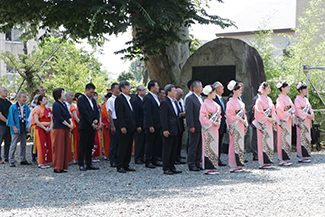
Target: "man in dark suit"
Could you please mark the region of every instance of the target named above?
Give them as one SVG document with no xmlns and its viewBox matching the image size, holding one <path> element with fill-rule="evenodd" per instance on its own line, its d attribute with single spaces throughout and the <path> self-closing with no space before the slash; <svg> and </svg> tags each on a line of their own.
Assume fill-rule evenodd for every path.
<svg viewBox="0 0 325 217">
<path fill-rule="evenodd" d="M 159 109 L 160 105 L 160 101 L 157 95 L 159 88 L 157 81 L 151 80 L 148 84 L 149 93 L 145 96 L 143 101 L 144 115 L 144 128 L 146 135 L 145 153 L 146 157 L 145 163 L 147 167 L 153 169 L 157 166 L 162 166 L 162 164 L 158 162 L 158 156 L 159 150 L 157 146 L 161 141 L 161 125 Z"/>
<path fill-rule="evenodd" d="M 131 98 L 129 95 L 131 88 L 130 83 L 126 81 L 119 82 L 119 87 L 121 94 L 117 97 L 115 101 L 115 105 L 117 120 L 117 129 L 119 133 L 117 152 L 117 157 L 116 162 L 117 172 L 122 173 L 126 173 L 126 171 L 135 171 L 135 169 L 131 168 L 129 165 L 132 153 L 133 135 L 136 129 L 136 125 L 134 112 L 131 103 Z"/>
<path fill-rule="evenodd" d="M 162 159 L 163 157 L 163 168 L 164 174 L 169 175 L 178 174 L 183 172 L 176 169 L 174 165 L 176 159 L 176 155 L 178 143 L 180 129 L 180 121 L 179 117 L 180 111 L 178 107 L 177 102 L 175 98 L 176 90 L 174 85 L 168 84 L 170 85 L 166 85 L 165 90 L 167 97 L 161 102 L 160 111 L 160 116 L 163 134 Z"/>
<path fill-rule="evenodd" d="M 254 107 L 257 99 L 259 95 L 258 93 L 252 100 L 248 114 L 248 122 L 252 128 L 253 129 L 252 134 L 251 143 L 251 147 L 253 155 L 253 161 L 257 161 L 258 159 L 257 142 L 257 131 L 256 127 L 253 123 L 254 119 L 255 121 L 254 112 Z"/>
<path fill-rule="evenodd" d="M 200 171 L 202 168 L 200 163 L 202 151 L 202 146 L 201 125 L 199 119 L 200 109 L 202 102 L 203 104 L 203 99 L 200 94 L 201 94 L 203 89 L 201 81 L 195 81 L 192 83 L 193 91 L 194 93 L 188 96 L 186 100 L 185 106 L 187 125 L 190 130 L 189 133 L 189 141 L 188 152 L 187 163 L 190 171 Z"/>
<path fill-rule="evenodd" d="M 136 123 L 137 129 L 135 135 L 135 164 L 143 164 L 144 162 L 144 158 L 145 138 L 145 133 L 143 129 L 143 120 L 144 116 L 143 107 L 143 98 L 146 94 L 146 89 L 143 85 L 139 85 L 137 88 L 137 98 L 133 101 L 132 105 L 134 110 Z"/>
<path fill-rule="evenodd" d="M 177 149 L 176 159 L 175 164 L 186 164 L 186 162 L 181 160 L 181 153 L 183 133 L 185 130 L 185 126 L 184 121 L 185 123 L 185 118 L 184 103 L 182 98 L 183 96 L 183 90 L 179 87 L 177 87 L 176 90 L 176 94 L 175 98 L 180 111 L 179 115 L 180 123 L 180 129 L 178 142 Z"/>
<path fill-rule="evenodd" d="M 219 166 L 226 166 L 226 164 L 222 163 L 220 159 L 220 157 L 222 150 L 222 145 L 223 137 L 226 132 L 226 121 L 225 123 L 226 118 L 225 114 L 226 108 L 226 101 L 222 96 L 222 95 L 224 92 L 224 86 L 218 81 L 212 85 L 216 90 L 216 94 L 217 92 L 216 98 L 213 100 L 220 105 L 221 109 L 221 121 L 219 129 L 219 139 L 218 143 L 219 149 Z"/>
<path fill-rule="evenodd" d="M 85 95 L 84 93 L 78 100 L 78 109 L 80 116 L 80 120 L 78 128 L 80 139 L 78 154 L 78 162 L 80 171 L 91 170 L 98 170 L 99 168 L 92 165 L 91 156 L 92 158 L 92 151 L 94 144 L 95 138 L 95 134 L 97 129 L 97 125 L 99 120 L 99 111 L 96 102 L 93 97 L 95 90 L 95 86 L 91 83 L 86 85 Z M 86 154 L 86 167 L 84 167 L 84 157 Z"/>
</svg>

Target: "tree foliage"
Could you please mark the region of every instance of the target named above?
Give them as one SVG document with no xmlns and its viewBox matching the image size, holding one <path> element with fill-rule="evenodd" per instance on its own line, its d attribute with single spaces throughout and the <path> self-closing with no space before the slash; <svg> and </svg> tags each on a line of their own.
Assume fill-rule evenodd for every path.
<svg viewBox="0 0 325 217">
<path fill-rule="evenodd" d="M 20 25 L 25 28 L 25 32 L 24 36 L 36 36 L 39 30 L 46 30 L 41 38 L 49 36 L 56 30 L 62 38 L 71 38 L 75 40 L 87 38 L 94 45 L 101 45 L 105 39 L 104 34 L 117 34 L 126 31 L 128 27 L 133 27 L 136 31 L 132 41 L 127 42 L 129 47 L 119 52 L 125 53 L 127 58 L 133 58 L 144 53 L 150 56 L 159 54 L 162 49 L 169 46 L 174 42 L 185 42 L 178 33 L 182 26 L 188 26 L 196 22 L 202 24 L 216 24 L 223 28 L 233 25 L 233 21 L 214 15 L 209 15 L 205 9 L 208 4 L 207 0 L 197 0 L 193 1 L 183 0 L 175 0 L 171 1 L 159 0 L 152 1 L 142 0 L 85 0 L 71 1 L 67 0 L 29 1 L 14 1 L 0 0 L 0 24 L 1 22 L 0 31 L 7 32 L 15 26 Z M 221 2 L 223 0 L 215 0 Z"/>
<path fill-rule="evenodd" d="M 255 40 L 250 42 L 259 52 L 263 60 L 267 80 L 272 86 L 271 98 L 275 101 L 275 100 L 280 92 L 276 89 L 275 84 L 280 81 L 285 80 L 292 86 L 289 95 L 293 101 L 298 93 L 295 88 L 298 81 L 306 81 L 306 76 L 303 71 L 303 65 L 318 66 L 325 66 L 325 43 L 324 36 L 319 33 L 324 30 L 324 23 L 325 11 L 321 0 L 314 0 L 309 2 L 308 6 L 305 10 L 303 16 L 298 18 L 299 23 L 295 30 L 294 36 L 284 35 L 291 43 L 290 49 L 286 48 L 289 52 L 289 55 L 283 55 L 283 53 L 278 51 L 276 47 L 271 44 L 273 44 L 272 39 L 273 31 L 261 31 L 255 35 Z M 310 71 L 310 78 L 319 91 L 323 91 L 325 87 L 324 71 Z M 314 108 L 324 108 L 324 106 L 311 85 L 309 87 L 309 99 Z M 276 53 L 281 53 L 278 56 L 274 55 Z M 324 91 L 321 96 L 325 96 Z M 281 51 L 285 48 L 283 47 Z"/>
</svg>

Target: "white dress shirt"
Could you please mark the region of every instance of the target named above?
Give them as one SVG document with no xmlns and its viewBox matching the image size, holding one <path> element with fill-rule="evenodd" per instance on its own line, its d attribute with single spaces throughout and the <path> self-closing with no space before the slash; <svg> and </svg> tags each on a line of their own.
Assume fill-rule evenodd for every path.
<svg viewBox="0 0 325 217">
<path fill-rule="evenodd" d="M 203 100 L 201 96 L 202 95 L 198 95 L 194 93 L 194 94 L 198 99 L 201 105 L 203 104 Z"/>
<path fill-rule="evenodd" d="M 168 96 L 167 96 L 170 100 L 173 106 L 176 116 L 178 116 L 178 110 L 175 104 L 176 101 L 177 103 L 177 100 L 175 99 L 173 99 Z"/>
<path fill-rule="evenodd" d="M 115 103 L 116 97 L 117 96 L 113 95 L 107 100 L 106 104 L 107 112 L 110 110 L 112 113 L 112 119 L 117 119 L 115 108 Z"/>
<path fill-rule="evenodd" d="M 192 93 L 193 95 L 193 92 L 189 90 L 189 92 L 185 95 L 184 100 L 184 105 L 185 105 L 187 97 L 191 95 Z"/>
<path fill-rule="evenodd" d="M 92 109 L 93 110 L 94 110 L 94 106 L 91 99 L 89 98 L 88 97 L 86 94 L 84 94 L 88 100 L 90 105 Z"/>
<path fill-rule="evenodd" d="M 160 108 L 160 101 L 157 94 L 155 94 L 150 91 L 148 92 L 153 96 L 157 103 Z"/>
<path fill-rule="evenodd" d="M 130 101 L 131 99 L 132 98 L 128 95 L 123 94 L 125 93 L 121 93 L 126 99 L 128 103 L 131 110 L 133 111 L 133 108 Z"/>
</svg>

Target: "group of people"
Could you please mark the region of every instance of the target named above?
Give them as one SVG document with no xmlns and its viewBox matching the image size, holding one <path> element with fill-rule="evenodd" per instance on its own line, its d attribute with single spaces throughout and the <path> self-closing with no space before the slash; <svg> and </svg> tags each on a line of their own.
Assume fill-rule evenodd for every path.
<svg viewBox="0 0 325 217">
<path fill-rule="evenodd" d="M 244 138 L 250 123 L 253 128 L 252 146 L 254 156 L 253 160 L 258 160 L 261 169 L 270 169 L 274 161 L 274 149 L 273 130 L 277 131 L 277 145 L 279 164 L 283 166 L 291 166 L 291 128 L 294 123 L 297 127 L 297 148 L 298 162 L 310 163 L 311 142 L 310 129 L 314 114 L 306 96 L 307 92 L 307 85 L 301 81 L 297 85 L 298 94 L 293 104 L 287 95 L 290 90 L 289 84 L 285 82 L 280 82 L 276 85 L 280 92 L 275 107 L 268 95 L 271 91 L 271 87 L 267 82 L 263 82 L 258 89 L 258 94 L 253 100 L 249 114 L 251 118 L 247 119 L 245 105 L 241 97 L 244 87 L 242 82 L 231 80 L 226 87 L 232 92 L 227 101 L 223 98 L 224 88 L 222 83 L 218 81 L 203 88 L 201 81 L 189 80 L 188 85 L 189 91 L 183 100 L 183 89 L 171 84 L 166 85 L 164 89 L 160 88 L 157 81 L 151 80 L 148 84 L 147 88 L 141 85 L 137 87 L 137 94 L 135 99 L 131 102 L 130 92 L 131 88 L 130 83 L 126 81 L 111 84 L 111 93 L 105 95 L 105 100 L 101 107 L 97 102 L 98 96 L 92 83 L 86 85 L 84 94 L 80 93 L 66 92 L 61 88 L 55 89 L 52 94 L 55 101 L 51 110 L 48 105 L 48 101 L 43 88 L 39 87 L 32 103 L 32 112 L 26 104 L 27 96 L 23 91 L 17 94 L 18 103 L 12 104 L 6 99 L 8 91 L 4 88 L 0 88 L 0 142 L 4 141 L 4 160 L 9 162 L 10 167 L 15 167 L 15 160 L 14 155 L 19 139 L 21 149 L 20 158 L 20 165 L 31 165 L 26 159 L 26 134 L 31 131 L 34 139 L 32 151 L 33 160 L 37 158 L 38 166 L 43 169 L 50 167 L 48 163 L 53 162 L 54 173 L 62 173 L 67 172 L 69 160 L 79 165 L 80 171 L 100 169 L 92 163 L 100 160 L 95 156 L 102 156 L 102 147 L 104 151 L 104 159 L 110 162 L 111 167 L 116 167 L 118 173 L 125 173 L 136 169 L 129 167 L 134 143 L 134 154 L 135 164 L 144 164 L 146 168 L 151 169 L 162 166 L 163 174 L 170 175 L 183 173 L 174 166 L 180 164 L 187 164 L 189 171 L 203 171 L 208 175 L 218 174 L 218 167 L 227 165 L 220 161 L 221 146 L 224 135 L 228 132 L 229 136 L 229 148 L 228 153 L 230 172 L 236 173 L 244 171 Z M 181 153 L 183 134 L 187 126 L 188 131 L 187 146 L 187 162 Z M 0 148 L 0 163 L 4 163 L 1 158 Z M 206 99 L 201 96 L 202 92 Z"/>
</svg>

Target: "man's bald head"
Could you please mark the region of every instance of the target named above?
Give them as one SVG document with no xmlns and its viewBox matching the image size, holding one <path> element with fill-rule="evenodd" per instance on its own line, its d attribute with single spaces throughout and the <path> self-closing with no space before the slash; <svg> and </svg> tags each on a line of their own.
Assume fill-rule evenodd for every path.
<svg viewBox="0 0 325 217">
<path fill-rule="evenodd" d="M 183 90 L 181 88 L 177 88 L 176 91 L 176 97 L 175 97 L 178 102 L 183 96 Z"/>
</svg>

